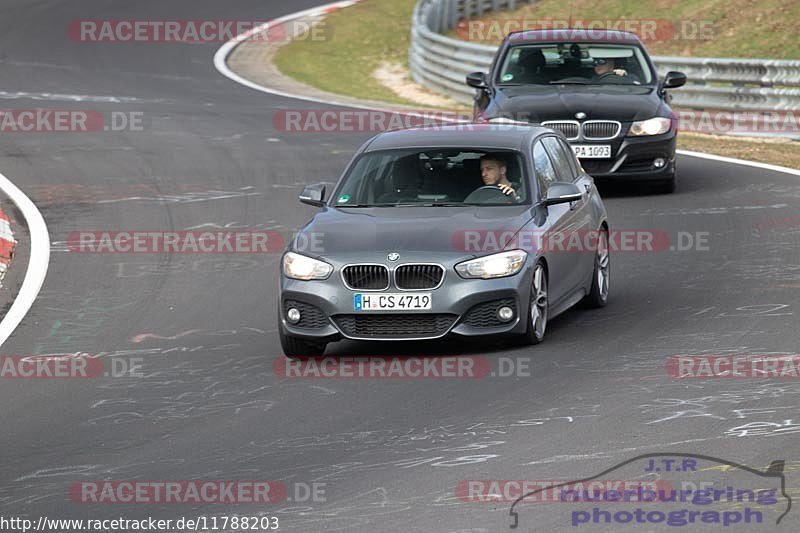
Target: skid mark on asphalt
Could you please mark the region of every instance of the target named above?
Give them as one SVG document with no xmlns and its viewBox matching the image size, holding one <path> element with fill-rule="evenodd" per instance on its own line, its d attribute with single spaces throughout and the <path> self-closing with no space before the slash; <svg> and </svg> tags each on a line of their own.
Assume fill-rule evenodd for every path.
<svg viewBox="0 0 800 533">
<path fill-rule="evenodd" d="M 130 341 L 134 343 L 140 343 L 146 339 L 167 340 L 175 340 L 187 336 L 195 334 L 201 334 L 207 336 L 217 337 L 230 336 L 236 336 L 242 334 L 254 334 L 265 335 L 269 333 L 277 332 L 277 329 L 266 330 L 245 326 L 237 329 L 223 330 L 216 330 L 194 329 L 189 330 L 170 336 L 166 336 L 153 333 L 141 333 L 134 336 Z"/>
<path fill-rule="evenodd" d="M 203 331 L 199 329 L 191 329 L 178 334 L 170 336 L 164 336 L 156 334 L 151 333 L 147 333 L 139 334 L 135 336 L 130 341 L 134 343 L 139 343 L 149 338 L 163 340 L 175 340 L 188 335 L 189 335 Z"/>
<path fill-rule="evenodd" d="M 183 204 L 212 201 L 236 198 L 241 198 L 255 196 L 260 196 L 261 192 L 251 192 L 252 187 L 246 187 L 236 191 L 230 191 L 214 190 L 197 193 L 191 193 L 179 195 L 165 195 L 153 197 L 137 196 L 133 196 L 115 199 L 97 201 L 97 204 L 110 204 L 128 202 L 151 202 L 159 204 Z"/>
<path fill-rule="evenodd" d="M 30 99 L 40 101 L 84 102 L 101 103 L 133 104 L 144 103 L 156 103 L 169 104 L 173 101 L 162 99 L 143 99 L 135 97 L 106 96 L 94 95 L 85 95 L 67 94 L 36 92 L 16 92 L 0 91 L 0 98 L 5 99 Z"/>
<path fill-rule="evenodd" d="M 674 216 L 697 215 L 710 215 L 734 213 L 736 212 L 769 209 L 782 209 L 790 207 L 788 204 L 773 204 L 771 205 L 739 206 L 713 207 L 701 208 L 679 208 L 663 210 L 658 210 L 652 209 L 642 212 L 640 216 Z"/>
<path fill-rule="evenodd" d="M 207 346 L 162 348 L 145 350 L 150 355 L 168 355 L 172 353 L 196 352 L 205 353 L 212 351 L 221 352 L 223 359 L 205 359 L 200 358 L 174 362 L 156 370 L 147 365 L 148 357 L 140 370 L 144 371 L 143 377 L 121 377 L 98 384 L 99 391 L 114 395 L 100 398 L 93 402 L 84 425 L 120 425 L 139 422 L 143 420 L 157 422 L 203 418 L 219 414 L 234 416 L 250 410 L 265 412 L 273 408 L 277 401 L 268 396 L 271 386 L 262 384 L 270 378 L 268 366 L 260 356 L 243 359 L 223 356 L 241 348 L 240 344 L 233 343 L 214 347 Z M 253 380 L 258 385 L 249 387 L 243 385 Z M 139 349 L 124 352 L 141 352 Z M 133 388 L 136 395 L 130 393 Z"/>
<path fill-rule="evenodd" d="M 688 419 L 699 418 L 721 421 L 756 419 L 758 424 L 766 424 L 765 428 L 772 427 L 773 431 L 767 432 L 752 431 L 751 435 L 772 434 L 791 434 L 800 429 L 787 418 L 800 407 L 797 403 L 800 398 L 800 384 L 785 384 L 765 383 L 753 389 L 747 390 L 716 391 L 711 394 L 690 398 L 663 397 L 652 399 L 647 403 L 638 406 L 642 413 L 651 418 L 644 425 L 684 422 Z M 782 405 L 767 405 L 760 407 L 754 406 L 754 402 L 762 402 L 777 399 Z M 737 428 L 742 429 L 738 426 L 725 431 L 725 436 L 735 436 Z"/>
<path fill-rule="evenodd" d="M 114 269 L 115 278 L 138 278 L 152 276 L 164 276 L 169 274 L 178 275 L 198 273 L 199 274 L 215 274 L 215 273 L 265 269 L 275 262 L 280 259 L 280 254 L 269 254 L 258 259 L 234 258 L 220 258 L 196 259 L 189 261 L 179 261 L 175 258 L 171 264 L 151 263 L 120 262 L 104 264 Z"/>
<path fill-rule="evenodd" d="M 40 310 L 51 312 L 55 318 L 46 333 L 34 346 L 34 353 L 39 354 L 64 350 L 69 351 L 90 339 L 94 340 L 98 332 L 107 325 L 116 312 L 130 309 L 134 302 L 128 302 L 120 304 L 112 303 L 118 298 L 114 297 L 87 296 L 79 300 L 78 304 L 73 308 L 68 308 L 43 305 Z M 43 301 L 47 302 L 47 298 L 39 298 Z"/>
</svg>

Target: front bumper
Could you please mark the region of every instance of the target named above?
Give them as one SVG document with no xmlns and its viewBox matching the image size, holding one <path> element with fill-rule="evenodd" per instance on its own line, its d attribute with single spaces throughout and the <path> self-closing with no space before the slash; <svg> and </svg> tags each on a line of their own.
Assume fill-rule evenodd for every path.
<svg viewBox="0 0 800 533">
<path fill-rule="evenodd" d="M 645 137 L 622 137 L 611 142 L 614 157 L 610 159 L 581 159 L 580 161 L 585 171 L 593 177 L 611 180 L 625 180 L 629 179 L 644 180 L 662 180 L 669 179 L 675 173 L 676 131 L 671 131 L 661 135 Z M 577 144 L 608 144 L 608 142 L 596 141 L 572 141 Z M 664 159 L 666 164 L 659 168 L 655 168 L 654 161 L 658 158 Z"/>
<path fill-rule="evenodd" d="M 441 287 L 428 291 L 418 291 L 431 293 L 432 301 L 431 309 L 422 311 L 354 311 L 354 295 L 362 291 L 347 289 L 336 270 L 326 281 L 300 281 L 282 277 L 279 304 L 280 327 L 290 336 L 327 342 L 344 338 L 358 340 L 416 340 L 441 338 L 449 335 L 474 336 L 505 334 L 521 334 L 525 332 L 532 277 L 531 257 L 522 270 L 514 276 L 488 280 L 461 278 L 450 265 L 444 265 L 447 273 Z M 515 309 L 514 317 L 507 323 L 496 318 L 496 309 L 504 304 Z M 287 321 L 286 312 L 291 307 L 299 308 L 301 315 L 300 323 L 292 324 Z M 368 292 L 378 295 L 382 292 L 412 294 L 417 291 L 399 291 L 393 286 L 385 291 Z"/>
</svg>

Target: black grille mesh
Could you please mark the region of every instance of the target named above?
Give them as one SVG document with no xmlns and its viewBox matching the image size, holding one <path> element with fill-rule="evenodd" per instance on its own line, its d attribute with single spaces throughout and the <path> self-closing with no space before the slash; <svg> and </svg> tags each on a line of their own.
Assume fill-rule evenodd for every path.
<svg viewBox="0 0 800 533">
<path fill-rule="evenodd" d="M 615 137 L 619 133 L 620 125 L 615 122 L 607 121 L 602 122 L 592 122 L 583 124 L 583 134 L 586 139 L 592 139 L 597 138 L 602 139 Z"/>
<path fill-rule="evenodd" d="M 412 314 L 369 314 L 339 315 L 332 317 L 335 323 L 345 335 L 364 338 L 415 338 L 436 337 L 445 334 L 455 322 L 457 315 L 446 314 L 414 313 Z"/>
<path fill-rule="evenodd" d="M 560 131 L 569 139 L 573 139 L 578 137 L 579 127 L 577 123 L 569 122 L 551 122 L 544 124 L 544 126 Z"/>
<path fill-rule="evenodd" d="M 508 298 L 479 304 L 471 308 L 464 317 L 463 323 L 469 326 L 479 328 L 487 328 L 503 326 L 510 322 L 501 322 L 497 317 L 497 312 L 500 307 L 507 306 L 516 309 L 514 298 Z"/>
<path fill-rule="evenodd" d="M 294 300 L 284 300 L 284 312 L 291 308 L 295 308 L 300 312 L 301 318 L 297 324 L 292 324 L 293 327 L 312 329 L 318 329 L 329 325 L 330 323 L 328 319 L 325 315 L 322 310 L 315 306 L 307 303 Z"/>
<path fill-rule="evenodd" d="M 398 288 L 403 289 L 417 290 L 424 289 L 430 289 L 438 286 L 442 279 L 444 272 L 441 266 L 435 265 L 401 265 L 395 272 L 395 283 Z"/>
<path fill-rule="evenodd" d="M 368 290 L 382 290 L 388 288 L 389 282 L 389 277 L 388 270 L 385 266 L 379 265 L 351 265 L 344 268 L 343 274 L 346 284 L 353 289 Z"/>
</svg>

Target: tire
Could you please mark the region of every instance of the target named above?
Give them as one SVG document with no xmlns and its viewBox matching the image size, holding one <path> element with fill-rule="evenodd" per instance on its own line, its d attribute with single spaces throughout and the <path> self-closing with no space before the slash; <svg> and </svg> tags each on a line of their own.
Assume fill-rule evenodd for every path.
<svg viewBox="0 0 800 533">
<path fill-rule="evenodd" d="M 610 284 L 610 273 L 611 269 L 609 243 L 609 234 L 607 228 L 602 228 L 599 233 L 597 248 L 595 253 L 594 266 L 592 276 L 591 290 L 588 295 L 584 298 L 583 302 L 586 307 L 598 308 L 603 307 L 607 304 Z"/>
<path fill-rule="evenodd" d="M 318 357 L 323 355 L 326 347 L 327 343 L 316 343 L 288 335 L 284 332 L 282 327 L 279 327 L 279 337 L 282 349 L 285 356 L 291 359 L 309 357 Z"/>
<path fill-rule="evenodd" d="M 549 311 L 549 301 L 547 295 L 548 286 L 547 271 L 541 261 L 536 264 L 531 285 L 531 297 L 526 316 L 527 320 L 527 327 L 524 337 L 525 344 L 533 345 L 541 343 L 544 339 Z"/>
</svg>

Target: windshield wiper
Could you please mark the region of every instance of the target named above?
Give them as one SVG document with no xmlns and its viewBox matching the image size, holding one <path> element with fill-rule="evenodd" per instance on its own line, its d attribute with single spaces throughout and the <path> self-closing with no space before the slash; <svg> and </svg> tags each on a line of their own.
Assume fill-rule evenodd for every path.
<svg viewBox="0 0 800 533">
<path fill-rule="evenodd" d="M 562 81 L 554 80 L 549 82 L 549 84 L 568 85 L 587 85 L 590 83 L 587 81 Z"/>
<path fill-rule="evenodd" d="M 347 204 L 337 205 L 333 207 L 340 208 L 376 208 L 399 207 L 403 207 L 418 206 L 422 204 L 417 203 L 407 203 L 397 204 L 393 203 L 377 204 L 368 204 Z"/>
<path fill-rule="evenodd" d="M 455 202 L 429 202 L 427 203 L 406 203 L 384 204 L 362 204 L 340 205 L 334 206 L 337 208 L 377 208 L 400 207 L 462 207 L 480 205 L 482 204 Z"/>
</svg>

